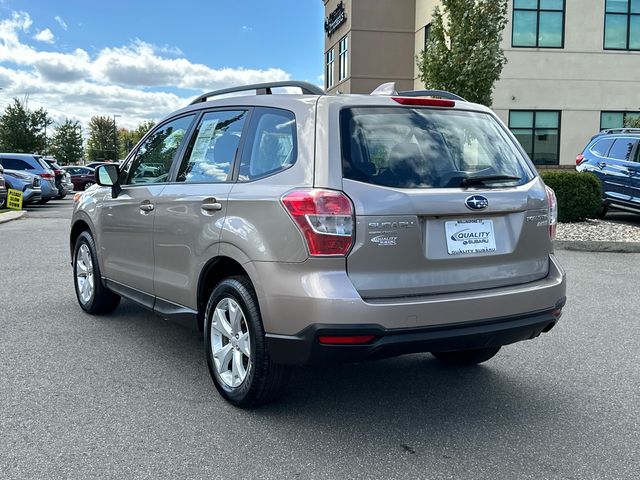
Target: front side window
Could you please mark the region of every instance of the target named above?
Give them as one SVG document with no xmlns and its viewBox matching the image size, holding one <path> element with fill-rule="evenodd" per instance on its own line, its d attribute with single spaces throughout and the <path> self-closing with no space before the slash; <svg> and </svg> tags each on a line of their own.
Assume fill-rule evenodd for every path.
<svg viewBox="0 0 640 480">
<path fill-rule="evenodd" d="M 524 184 L 531 179 L 531 175 L 514 143 L 496 121 L 489 114 L 451 110 L 436 110 L 424 108 L 384 107 L 363 108 L 344 109 L 341 113 L 341 140 L 343 159 L 343 176 L 348 179 L 381 186 L 400 188 L 455 188 L 463 186 L 471 179 L 485 178 L 488 186 L 512 186 Z"/>
<path fill-rule="evenodd" d="M 297 154 L 296 125 L 294 113 L 284 110 L 265 108 L 255 109 L 252 119 L 253 125 L 244 149 L 239 171 L 239 181 L 247 181 L 270 175 L 286 169 L 295 163 Z"/>
<path fill-rule="evenodd" d="M 565 0 L 514 0 L 512 42 L 512 47 L 564 48 L 564 20 Z"/>
<path fill-rule="evenodd" d="M 347 77 L 348 65 L 348 37 L 344 37 L 339 43 L 339 81 L 343 80 Z"/>
<path fill-rule="evenodd" d="M 167 181 L 173 160 L 185 139 L 186 134 L 194 118 L 194 114 L 167 122 L 152 132 L 144 141 L 137 150 L 135 158 L 131 163 L 128 171 L 126 184 L 138 184 L 161 183 Z"/>
<path fill-rule="evenodd" d="M 600 130 L 622 128 L 628 127 L 632 121 L 636 121 L 640 122 L 640 112 L 621 112 L 603 111 L 601 113 Z"/>
<path fill-rule="evenodd" d="M 640 0 L 606 0 L 605 5 L 605 29 L 604 48 L 616 50 L 640 50 Z"/>
<path fill-rule="evenodd" d="M 196 183 L 215 183 L 226 182 L 230 180 L 234 162 L 247 115 L 247 111 L 220 111 L 208 112 L 203 116 L 187 149 L 176 179 L 177 182 Z"/>
<path fill-rule="evenodd" d="M 560 111 L 509 111 L 509 127 L 531 159 L 535 164 L 542 165 L 559 165 L 560 116 Z"/>
<path fill-rule="evenodd" d="M 326 70 L 325 74 L 326 80 L 326 87 L 331 88 L 334 83 L 334 50 L 332 47 L 326 54 Z"/>
</svg>

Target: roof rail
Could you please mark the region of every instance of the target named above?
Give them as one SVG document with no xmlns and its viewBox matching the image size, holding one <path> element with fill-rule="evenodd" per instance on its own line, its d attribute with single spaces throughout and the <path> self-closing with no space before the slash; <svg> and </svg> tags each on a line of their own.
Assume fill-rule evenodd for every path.
<svg viewBox="0 0 640 480">
<path fill-rule="evenodd" d="M 629 133 L 640 133 L 640 128 L 615 128 L 611 129 L 605 129 L 601 130 L 600 134 L 608 134 Z"/>
<path fill-rule="evenodd" d="M 271 82 L 233 87 L 209 92 L 202 95 L 193 100 L 189 105 L 193 105 L 199 103 L 206 102 L 209 98 L 226 94 L 254 90 L 256 91 L 256 95 L 272 94 L 272 89 L 283 87 L 296 87 L 301 89 L 302 94 L 315 95 L 325 95 L 326 93 L 318 86 L 308 82 L 296 81 L 280 81 L 278 82 Z"/>
<path fill-rule="evenodd" d="M 404 91 L 398 92 L 398 95 L 409 97 L 437 97 L 446 99 L 467 102 L 464 98 L 454 93 L 448 92 L 449 91 L 430 89 L 432 90 L 420 90 Z"/>
</svg>

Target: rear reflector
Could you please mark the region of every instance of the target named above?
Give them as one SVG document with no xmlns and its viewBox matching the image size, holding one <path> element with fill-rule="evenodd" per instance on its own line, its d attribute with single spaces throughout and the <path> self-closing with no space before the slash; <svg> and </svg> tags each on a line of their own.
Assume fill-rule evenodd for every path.
<svg viewBox="0 0 640 480">
<path fill-rule="evenodd" d="M 319 341 L 321 344 L 334 345 L 359 345 L 368 343 L 376 337 L 373 335 L 358 335 L 356 336 L 319 336 Z"/>
<path fill-rule="evenodd" d="M 46 179 L 53 179 L 55 178 L 53 174 L 49 173 L 43 173 L 39 174 L 40 177 Z"/>
<path fill-rule="evenodd" d="M 424 106 L 429 106 L 450 108 L 455 107 L 455 101 L 446 99 L 439 99 L 427 97 L 390 97 L 395 101 L 403 105 Z"/>
</svg>

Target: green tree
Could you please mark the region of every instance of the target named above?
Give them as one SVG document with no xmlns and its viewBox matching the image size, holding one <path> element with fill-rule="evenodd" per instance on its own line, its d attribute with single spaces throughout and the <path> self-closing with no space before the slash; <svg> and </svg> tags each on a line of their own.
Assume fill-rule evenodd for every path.
<svg viewBox="0 0 640 480">
<path fill-rule="evenodd" d="M 116 127 L 114 118 L 106 116 L 94 116 L 90 119 L 89 126 L 89 137 L 87 141 L 87 158 L 92 161 L 103 160 L 109 160 L 113 161 L 117 160 L 116 137 Z"/>
<path fill-rule="evenodd" d="M 65 119 L 65 121 L 57 126 L 51 142 L 51 152 L 59 163 L 65 165 L 78 164 L 84 155 L 83 146 L 82 129 L 79 122 Z"/>
<path fill-rule="evenodd" d="M 640 117 L 635 116 L 637 117 L 628 117 L 625 122 L 625 127 L 628 128 L 640 128 Z"/>
<path fill-rule="evenodd" d="M 47 148 L 46 129 L 53 123 L 46 110 L 42 108 L 32 111 L 28 107 L 27 102 L 15 98 L 5 109 L 4 113 L 0 119 L 0 149 L 11 152 L 22 153 L 46 153 Z"/>
<path fill-rule="evenodd" d="M 131 130 L 124 128 L 118 128 L 118 155 L 120 159 L 125 158 L 133 148 L 150 129 L 155 126 L 155 122 L 151 121 L 144 121 L 137 125 L 135 129 Z"/>
<path fill-rule="evenodd" d="M 429 41 L 425 49 L 418 55 L 417 60 L 421 79 L 427 88 L 440 89 L 456 93 L 470 101 L 491 106 L 493 85 L 499 78 L 506 60 L 504 53 L 501 47 L 502 34 L 507 22 L 507 0 L 442 0 L 442 10 L 437 6 L 434 11 Z"/>
</svg>

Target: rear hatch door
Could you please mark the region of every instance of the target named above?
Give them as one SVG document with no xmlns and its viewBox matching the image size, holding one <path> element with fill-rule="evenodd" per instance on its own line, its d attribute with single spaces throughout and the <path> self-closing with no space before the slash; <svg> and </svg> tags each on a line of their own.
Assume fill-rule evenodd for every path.
<svg viewBox="0 0 640 480">
<path fill-rule="evenodd" d="M 450 109 L 392 107 L 342 109 L 341 121 L 344 191 L 353 200 L 356 214 L 356 241 L 347 259 L 348 275 L 363 298 L 392 298 L 477 290 L 534 281 L 547 275 L 551 243 L 549 238 L 547 201 L 544 184 L 533 173 L 506 131 L 490 114 Z"/>
</svg>

